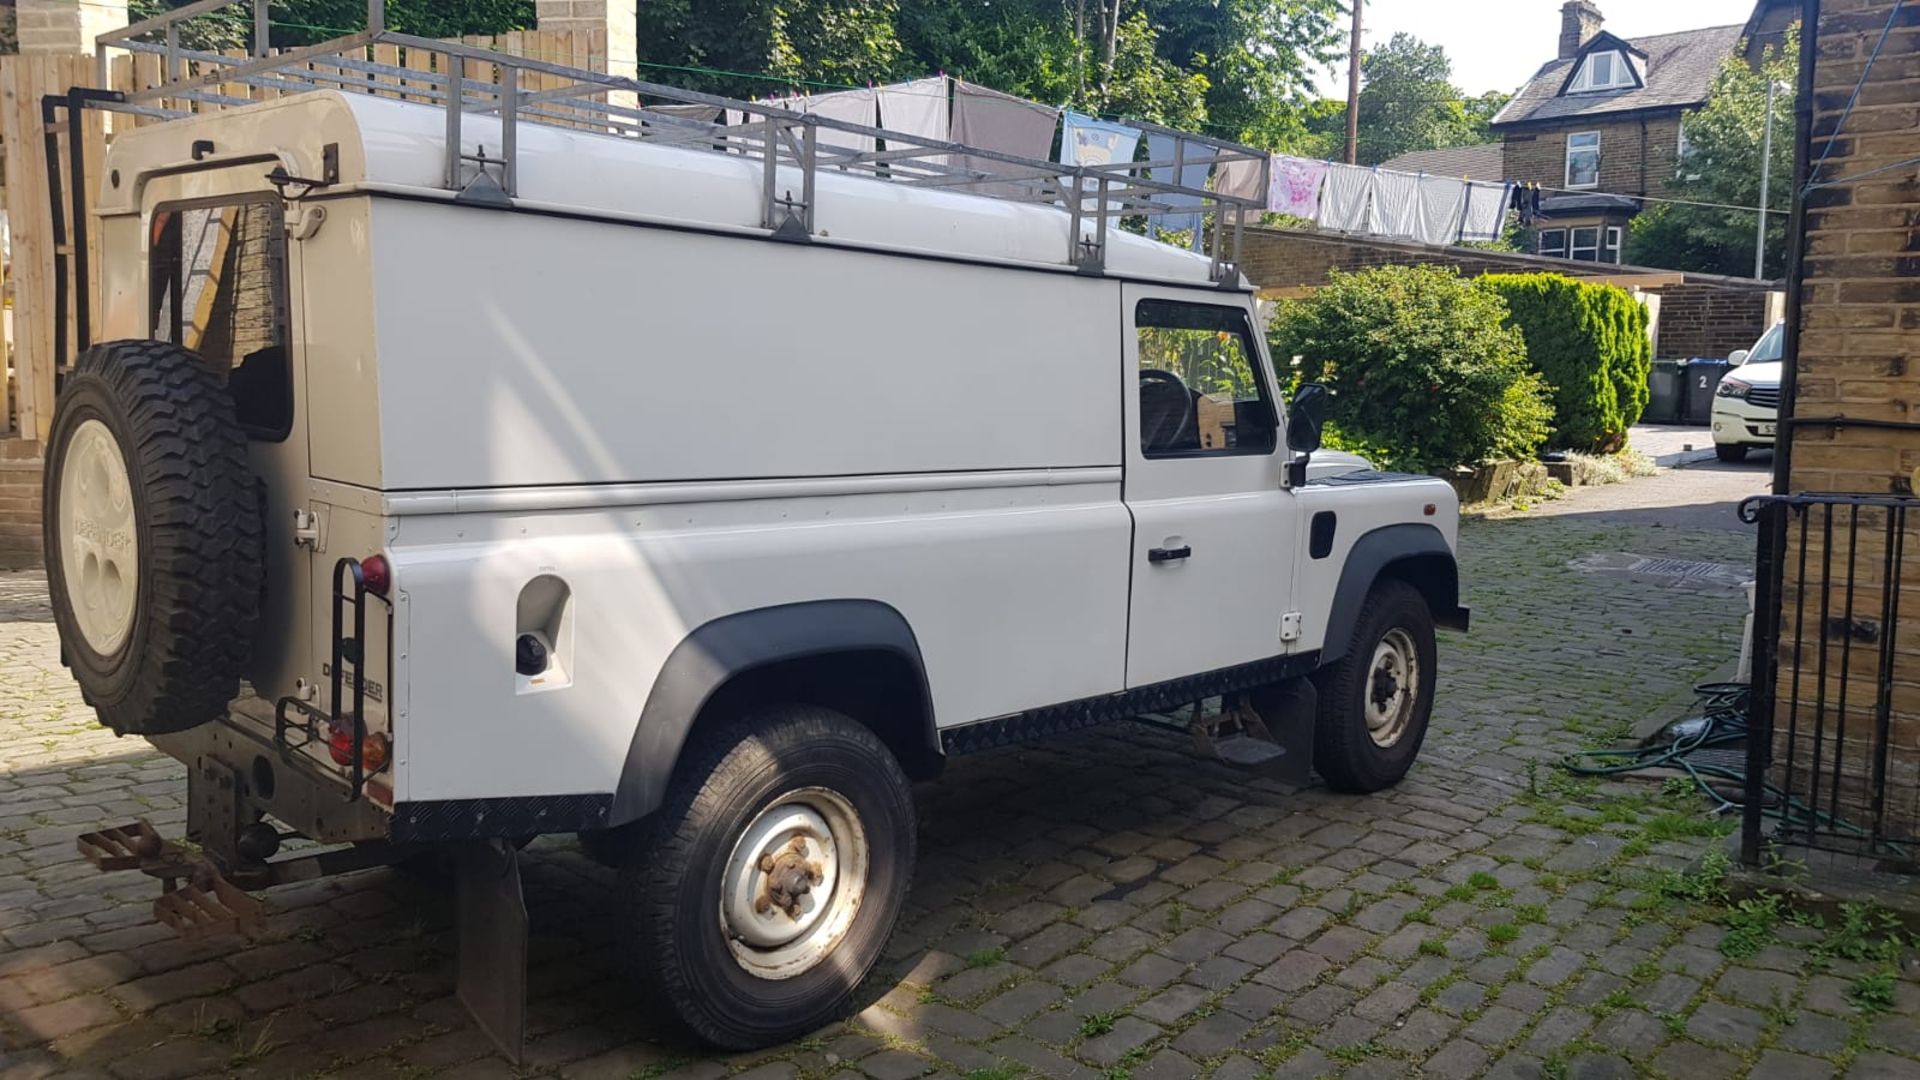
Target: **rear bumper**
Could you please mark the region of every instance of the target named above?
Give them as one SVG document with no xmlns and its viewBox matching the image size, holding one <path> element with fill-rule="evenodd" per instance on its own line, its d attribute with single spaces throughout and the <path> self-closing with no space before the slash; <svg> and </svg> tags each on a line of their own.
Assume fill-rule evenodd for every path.
<svg viewBox="0 0 1920 1080">
<path fill-rule="evenodd" d="M 270 725 L 263 730 L 257 720 L 237 711 L 184 732 L 147 737 L 156 748 L 180 761 L 189 771 L 189 802 L 195 804 L 214 803 L 234 805 L 242 817 L 258 812 L 271 816 L 306 837 L 326 844 L 389 839 L 392 824 L 387 810 L 366 798 L 350 799 L 348 786 L 340 777 L 327 775 L 301 753 L 274 745 Z M 191 836 L 194 840 L 210 846 L 211 837 Z M 190 806 L 189 826 L 199 824 Z"/>
</svg>

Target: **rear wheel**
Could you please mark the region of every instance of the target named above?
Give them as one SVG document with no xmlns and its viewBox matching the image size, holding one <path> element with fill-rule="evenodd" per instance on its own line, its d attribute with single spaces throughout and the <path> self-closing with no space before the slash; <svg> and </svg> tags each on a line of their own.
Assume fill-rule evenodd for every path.
<svg viewBox="0 0 1920 1080">
<path fill-rule="evenodd" d="M 1716 456 L 1719 461 L 1730 463 L 1736 463 L 1744 461 L 1748 455 L 1749 447 L 1741 444 L 1733 444 L 1715 443 L 1715 450 Z"/>
<path fill-rule="evenodd" d="M 660 811 L 639 830 L 620 876 L 627 911 L 630 969 L 641 985 L 700 1037 L 723 1048 L 757 1048 L 802 1036 L 843 1015 L 858 984 L 874 966 L 902 908 L 914 865 L 916 823 L 909 782 L 891 753 L 870 730 L 840 713 L 797 705 L 768 710 L 701 740 L 684 759 Z"/>
<path fill-rule="evenodd" d="M 1347 653 L 1319 675 L 1320 708 L 1315 735 L 1315 767 L 1330 786 L 1340 791 L 1373 792 L 1396 784 L 1406 773 L 1417 756 L 1429 722 L 1435 687 L 1436 653 L 1433 619 L 1423 596 L 1407 582 L 1389 579 L 1377 582 L 1364 603 Z"/>
<path fill-rule="evenodd" d="M 219 715 L 235 694 L 259 614 L 264 571 L 263 526 L 257 484 L 247 464 L 247 446 L 221 372 L 191 352 L 161 341 L 120 341 L 97 346 L 84 353 L 62 391 L 49 436 L 44 487 L 44 539 L 50 592 L 64 659 L 100 720 L 119 734 L 158 734 L 186 730 Z"/>
</svg>

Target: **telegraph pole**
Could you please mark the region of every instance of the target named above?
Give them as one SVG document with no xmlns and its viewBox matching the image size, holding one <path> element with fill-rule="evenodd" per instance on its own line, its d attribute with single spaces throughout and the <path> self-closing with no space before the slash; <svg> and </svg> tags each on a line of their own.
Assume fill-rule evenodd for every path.
<svg viewBox="0 0 1920 1080">
<path fill-rule="evenodd" d="M 1362 47 L 1362 15 L 1364 0 L 1350 0 L 1352 7 L 1352 25 L 1350 43 L 1350 58 L 1348 83 L 1347 124 L 1345 159 L 1348 164 L 1357 164 L 1358 124 L 1358 99 L 1360 91 L 1360 82 Z"/>
<path fill-rule="evenodd" d="M 1756 249 L 1754 279 L 1764 279 L 1764 264 L 1769 214 L 1768 207 L 1770 176 L 1770 164 L 1776 83 L 1770 79 L 1767 88 L 1760 169 L 1759 221 Z"/>
</svg>

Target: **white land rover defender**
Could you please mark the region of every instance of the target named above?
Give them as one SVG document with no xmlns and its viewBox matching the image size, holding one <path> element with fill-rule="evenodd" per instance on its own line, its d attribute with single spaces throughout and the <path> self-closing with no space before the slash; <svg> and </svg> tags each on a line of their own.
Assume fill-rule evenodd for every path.
<svg viewBox="0 0 1920 1080">
<path fill-rule="evenodd" d="M 259 889 L 440 850 L 458 874 L 461 997 L 510 1055 L 521 1047 L 526 929 L 515 851 L 530 836 L 568 832 L 620 871 L 631 974 L 701 1037 L 728 1048 L 764 1045 L 812 1031 L 844 1008 L 896 923 L 915 867 L 912 788 L 954 754 L 1189 705 L 1200 746 L 1363 793 L 1398 782 L 1420 749 L 1435 691 L 1435 625 L 1465 628 L 1454 557 L 1457 499 L 1443 481 L 1313 460 L 1325 391 L 1306 386 L 1288 410 L 1233 248 L 1253 201 L 1176 185 L 1133 163 L 1072 168 L 387 32 L 374 3 L 368 32 L 272 59 L 187 56 L 203 73 L 131 96 L 81 91 L 49 99 L 49 115 L 101 108 L 168 119 L 120 131 L 98 175 L 58 174 L 89 211 L 53 225 L 78 262 L 97 227 L 105 310 L 81 311 L 48 448 L 45 551 L 64 660 L 104 725 L 151 741 L 190 770 L 189 850 L 136 821 L 87 835 L 80 847 L 104 869 L 137 868 L 169 881 L 156 912 L 186 930 L 245 924 Z M 1209 217 L 1210 256 L 1124 232 L 1122 222 L 1197 206 Z M 1186 163 L 1265 160 L 1257 150 L 1159 128 Z M 368 60 L 383 43 L 432 55 L 432 73 Z M 151 52 L 169 15 L 102 43 Z M 250 83 L 284 96 L 244 105 L 218 88 Z M 292 835 L 328 845 L 282 852 Z"/>
</svg>

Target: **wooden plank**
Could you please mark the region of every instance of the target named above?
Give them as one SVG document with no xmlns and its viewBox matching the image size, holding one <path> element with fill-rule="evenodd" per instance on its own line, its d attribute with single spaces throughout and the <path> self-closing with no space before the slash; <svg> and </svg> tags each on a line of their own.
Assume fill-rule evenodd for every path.
<svg viewBox="0 0 1920 1080">
<path fill-rule="evenodd" d="M 42 58 L 31 56 L 0 57 L 0 138 L 8 147 L 7 209 L 13 230 L 11 255 L 15 337 L 14 376 L 16 411 L 20 431 L 31 434 L 38 431 L 38 399 L 34 379 L 37 359 L 49 346 L 42 346 L 44 314 L 51 296 L 43 298 L 38 263 L 51 255 L 44 240 L 45 185 L 38 129 L 28 105 L 33 99 Z"/>
<path fill-rule="evenodd" d="M 377 63 L 392 67 L 401 67 L 400 49 L 398 45 L 384 43 L 373 46 L 373 60 Z M 381 96 L 400 97 L 400 93 L 396 90 L 381 94 Z"/>
<path fill-rule="evenodd" d="M 434 54 L 427 50 L 410 48 L 405 51 L 404 64 L 409 69 L 427 73 L 434 72 Z M 411 86 L 432 87 L 430 78 L 416 81 L 410 81 Z M 409 100 L 428 102 L 432 99 L 425 95 L 410 95 Z"/>
</svg>

